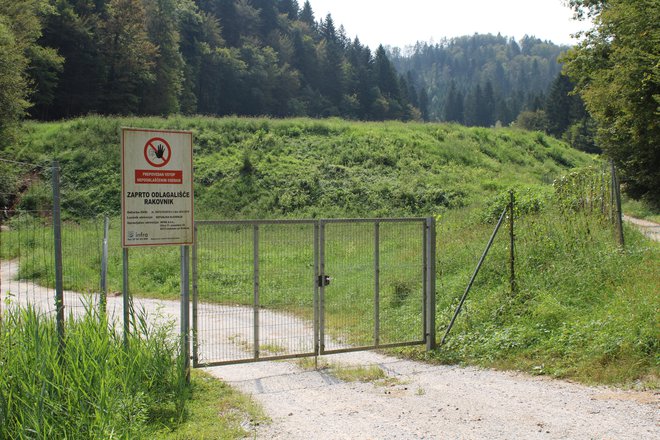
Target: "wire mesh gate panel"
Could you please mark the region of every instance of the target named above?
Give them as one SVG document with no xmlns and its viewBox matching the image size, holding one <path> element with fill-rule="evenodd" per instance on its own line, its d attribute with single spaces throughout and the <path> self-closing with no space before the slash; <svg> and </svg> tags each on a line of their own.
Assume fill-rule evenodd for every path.
<svg viewBox="0 0 660 440">
<path fill-rule="evenodd" d="M 422 344 L 426 342 L 425 316 L 427 293 L 426 266 L 427 219 L 357 219 L 353 220 L 320 220 L 320 270 L 322 275 L 329 277 L 329 283 L 322 283 L 320 291 L 320 322 L 321 354 L 405 345 Z"/>
<path fill-rule="evenodd" d="M 200 221 L 195 225 L 196 242 L 193 251 L 193 367 L 288 358 L 392 346 L 428 343 L 435 338 L 429 305 L 435 288 L 432 280 L 435 240 L 433 219 L 360 219 L 346 220 Z"/>
</svg>

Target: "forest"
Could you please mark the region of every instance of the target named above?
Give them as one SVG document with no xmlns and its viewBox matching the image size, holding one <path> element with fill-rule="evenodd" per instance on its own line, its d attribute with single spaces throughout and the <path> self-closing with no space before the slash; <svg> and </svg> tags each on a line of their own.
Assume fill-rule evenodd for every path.
<svg viewBox="0 0 660 440">
<path fill-rule="evenodd" d="M 379 46 L 374 51 L 350 35 L 329 15 L 317 18 L 308 1 L 286 0 L 23 0 L 0 0 L 0 134 L 4 147 L 13 144 L 19 122 L 26 117 L 37 120 L 59 120 L 92 114 L 129 116 L 172 115 L 303 117 L 361 120 L 444 121 L 482 127 L 515 125 L 524 129 L 543 131 L 585 152 L 607 152 L 623 172 L 624 189 L 635 197 L 658 201 L 657 103 L 658 99 L 657 44 L 657 2 L 575 0 L 568 2 L 577 16 L 592 16 L 595 26 L 575 48 L 564 47 L 527 35 L 518 41 L 502 35 L 471 35 L 433 43 L 420 43 L 404 49 Z"/>
<path fill-rule="evenodd" d="M 342 25 L 337 25 L 331 16 L 316 18 L 309 1 L 301 5 L 295 0 L 28 0 L 21 12 L 8 0 L 0 0 L 0 9 L 10 31 L 24 30 L 25 36 L 15 35 L 17 44 L 26 46 L 22 55 L 28 87 L 22 97 L 31 119 L 52 120 L 91 114 L 148 115 L 186 114 L 338 117 L 361 120 L 432 120 L 457 122 L 472 126 L 508 125 L 522 112 L 546 109 L 545 93 L 562 70 L 557 58 L 565 48 L 527 36 L 519 42 L 502 36 L 480 35 L 457 38 L 434 45 L 419 43 L 405 54 L 399 49 L 379 46 L 374 52 L 355 38 L 348 37 Z"/>
</svg>

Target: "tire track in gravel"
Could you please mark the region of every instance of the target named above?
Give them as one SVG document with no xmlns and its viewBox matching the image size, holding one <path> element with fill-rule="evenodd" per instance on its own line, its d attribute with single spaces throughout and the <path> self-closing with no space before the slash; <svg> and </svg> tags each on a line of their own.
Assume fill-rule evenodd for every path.
<svg viewBox="0 0 660 440">
<path fill-rule="evenodd" d="M 272 419 L 272 423 L 259 426 L 247 426 L 253 437 L 267 439 L 470 439 L 660 439 L 660 392 L 626 391 L 603 387 L 589 387 L 564 381 L 512 372 L 501 372 L 468 367 L 440 366 L 399 359 L 374 352 L 356 352 L 328 356 L 330 362 L 351 365 L 377 365 L 394 379 L 387 385 L 342 382 L 323 371 L 305 371 L 294 361 L 276 361 L 206 368 L 208 372 L 254 398 Z M 135 306 L 165 319 L 177 322 L 180 308 L 179 302 L 148 299 L 135 299 Z M 29 298 L 35 306 L 52 311 L 52 291 L 22 280 L 20 287 L 29 294 L 13 297 L 15 303 L 24 303 Z M 1 262 L 0 292 L 18 291 L 19 283 L 14 280 L 18 267 L 16 262 Z M 80 312 L 83 295 L 68 291 L 65 296 L 68 309 Z M 110 316 L 121 317 L 121 297 L 109 297 L 108 308 Z M 218 311 L 232 308 L 227 306 L 205 305 Z M 298 319 L 287 315 L 269 312 L 281 319 Z M 228 340 L 228 335 L 217 335 Z"/>
</svg>

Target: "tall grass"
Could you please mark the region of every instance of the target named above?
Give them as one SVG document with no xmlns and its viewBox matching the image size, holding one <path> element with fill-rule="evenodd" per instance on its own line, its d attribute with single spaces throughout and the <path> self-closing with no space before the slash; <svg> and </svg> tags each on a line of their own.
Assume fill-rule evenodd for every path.
<svg viewBox="0 0 660 440">
<path fill-rule="evenodd" d="M 581 197 L 568 189 L 563 182 L 557 192 L 540 197 L 538 209 L 518 211 L 515 225 L 517 290 L 512 293 L 509 286 L 508 255 L 509 236 L 505 232 L 498 237 L 459 318 L 446 344 L 430 357 L 443 362 L 477 364 L 490 367 L 513 368 L 535 373 L 575 379 L 586 382 L 657 387 L 660 373 L 660 246 L 632 228 L 626 228 L 626 248 L 621 250 L 614 237 L 614 227 L 598 201 L 590 197 L 586 199 L 597 203 L 576 203 Z M 493 225 L 484 223 L 492 211 L 488 210 L 450 212 L 441 220 L 438 269 L 438 325 L 441 332 L 448 323 Z"/>
<path fill-rule="evenodd" d="M 123 342 L 123 335 L 108 324 L 104 316 L 89 308 L 83 318 L 67 320 L 65 348 L 59 352 L 55 320 L 29 306 L 25 308 L 10 307 L 3 313 L 0 328 L 0 439 L 70 439 L 149 438 L 151 433 L 174 420 L 180 420 L 184 414 L 184 403 L 188 390 L 177 366 L 178 344 L 171 336 L 168 326 L 146 326 L 146 316 L 141 316 L 139 330 L 130 335 L 126 347 Z"/>
<path fill-rule="evenodd" d="M 432 124 L 385 122 L 353 122 L 337 120 L 181 117 L 163 118 L 124 118 L 92 116 L 73 120 L 48 123 L 25 123 L 21 142 L 7 149 L 4 154 L 25 162 L 49 163 L 55 157 L 61 164 L 63 214 L 88 217 L 103 213 L 119 214 L 120 208 L 120 126 L 192 130 L 194 134 L 194 173 L 196 218 L 257 218 L 427 215 L 440 209 L 466 206 L 515 184 L 538 184 L 551 182 L 552 178 L 571 167 L 591 163 L 593 158 L 543 134 L 505 128 L 498 129 L 468 128 L 453 124 Z M 35 196 L 18 200 L 20 209 L 33 209 L 29 203 Z"/>
</svg>

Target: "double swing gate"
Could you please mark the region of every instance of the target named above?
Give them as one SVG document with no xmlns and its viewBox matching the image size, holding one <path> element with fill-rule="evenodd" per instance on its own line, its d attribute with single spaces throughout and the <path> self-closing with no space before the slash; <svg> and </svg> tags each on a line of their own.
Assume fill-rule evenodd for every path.
<svg viewBox="0 0 660 440">
<path fill-rule="evenodd" d="M 433 348 L 435 344 L 435 225 L 433 217 L 407 219 L 350 219 L 234 221 L 199 221 L 195 223 L 196 244 L 193 248 L 192 268 L 193 300 L 192 312 L 193 366 L 197 367 L 321 355 L 341 352 L 420 344 Z"/>
</svg>

